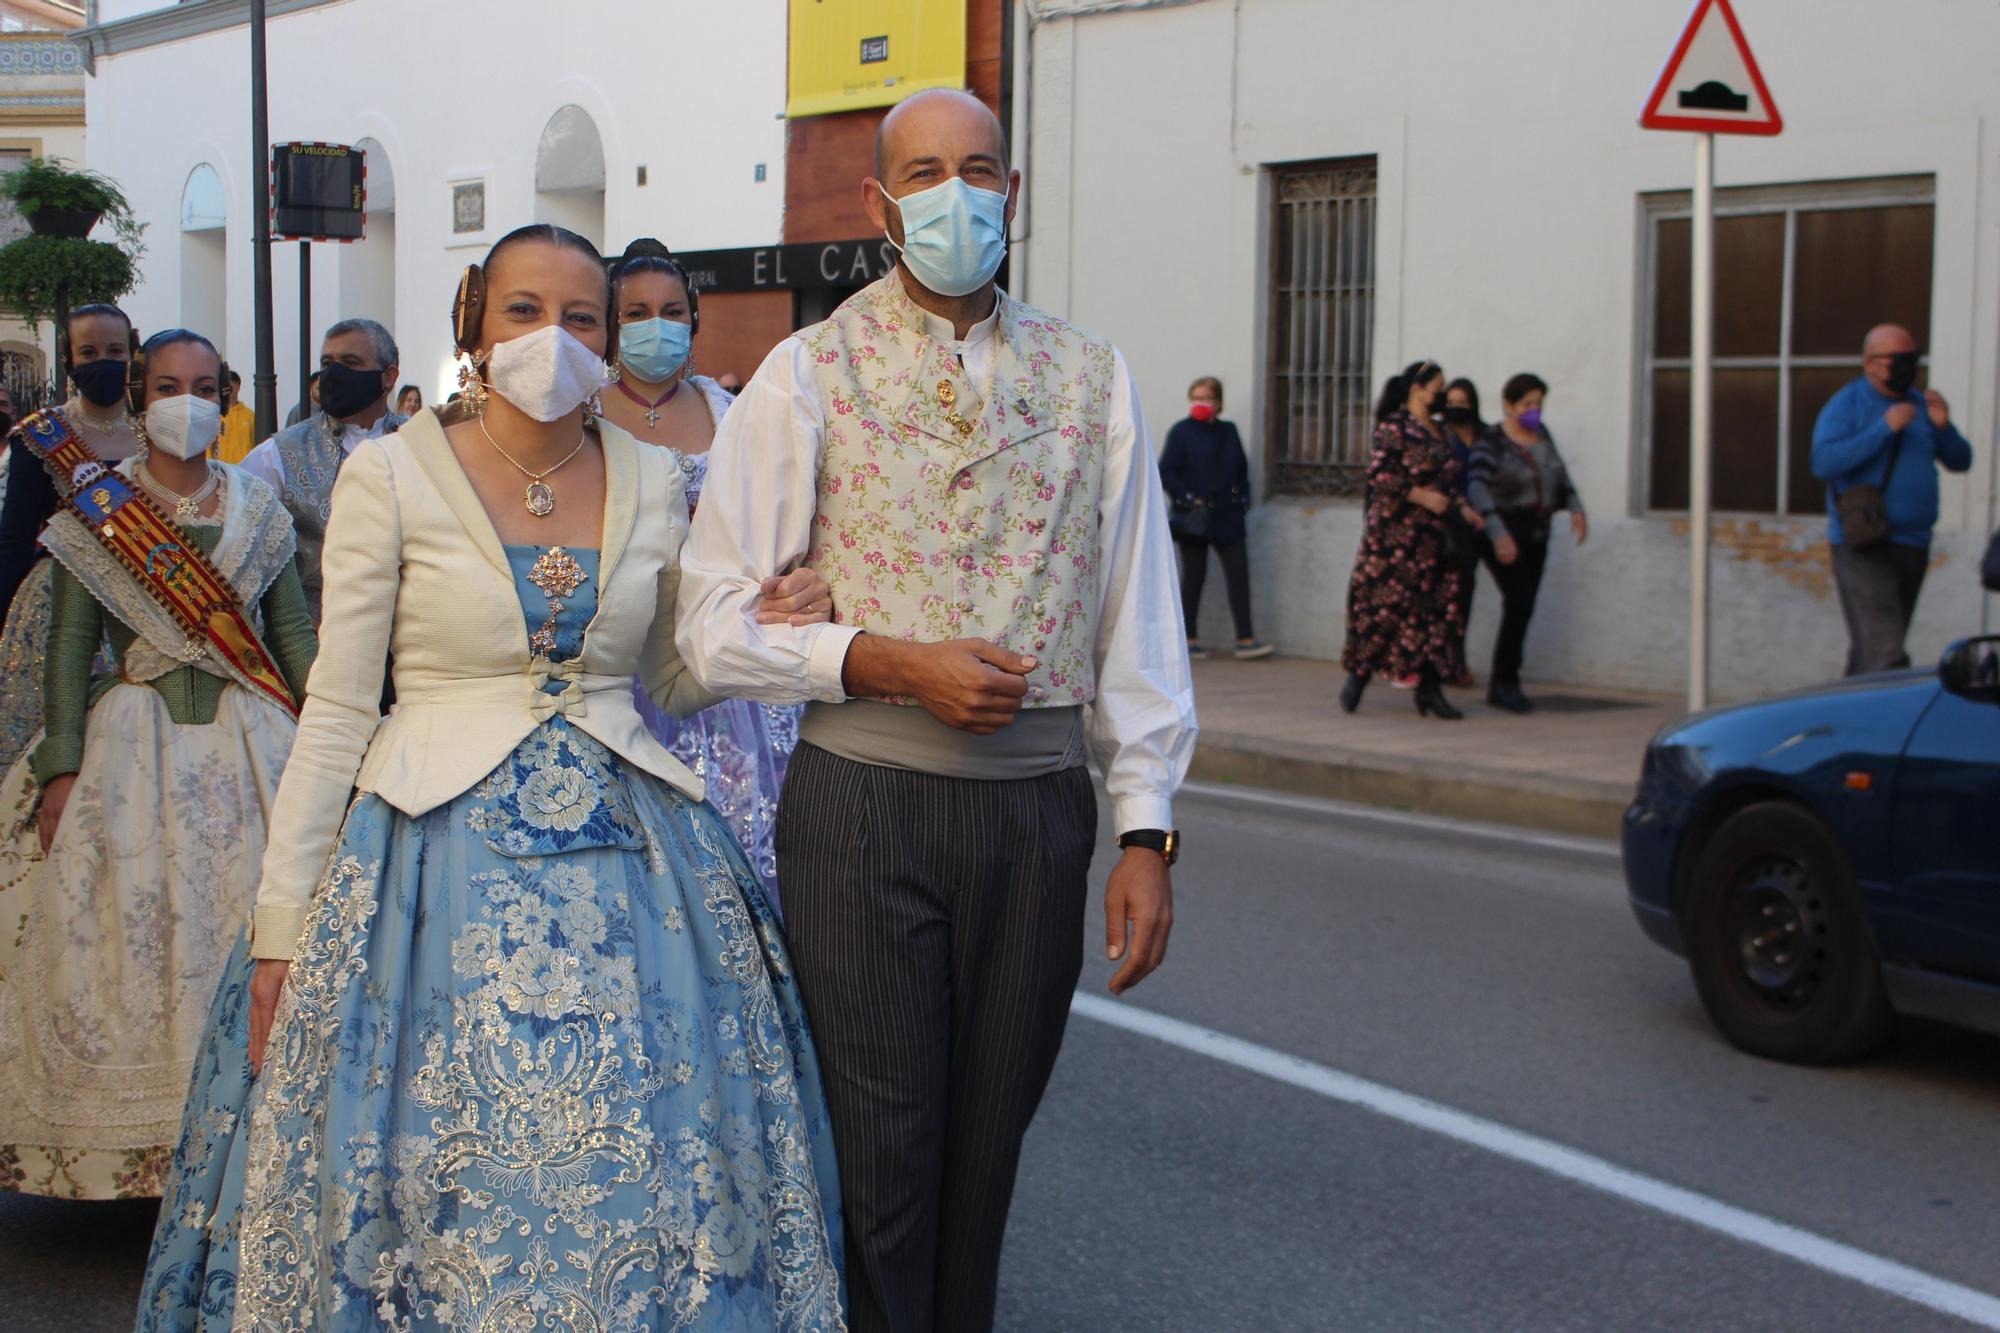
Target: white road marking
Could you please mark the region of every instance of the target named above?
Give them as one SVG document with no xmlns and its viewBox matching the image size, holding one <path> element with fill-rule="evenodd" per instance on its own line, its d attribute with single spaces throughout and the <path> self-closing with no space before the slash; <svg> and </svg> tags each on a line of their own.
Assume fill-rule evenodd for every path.
<svg viewBox="0 0 2000 1333">
<path fill-rule="evenodd" d="M 1079 993 L 1073 997 L 1073 1013 L 1476 1147 L 1745 1243 L 1769 1251 L 1987 1329 L 2000 1330 L 2000 1298 L 1645 1175 L 1546 1139 L 1220 1032 L 1094 995 Z"/>
<path fill-rule="evenodd" d="M 1622 854 L 1616 841 L 1533 831 L 1510 826 L 1425 814 L 1420 814 L 1355 803 L 1300 796 L 1280 792 L 1199 781 L 1184 781 L 1179 790 L 1183 795 L 1299 813 L 1418 829 L 1432 833 L 1456 834 L 1484 840 L 1615 859 Z"/>
</svg>

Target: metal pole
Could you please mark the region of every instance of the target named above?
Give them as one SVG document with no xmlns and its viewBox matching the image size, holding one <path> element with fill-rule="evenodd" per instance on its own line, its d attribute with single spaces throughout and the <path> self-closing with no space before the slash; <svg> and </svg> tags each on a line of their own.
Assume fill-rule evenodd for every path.
<svg viewBox="0 0 2000 1333">
<path fill-rule="evenodd" d="M 1690 434 L 1690 540 L 1692 553 L 1688 706 L 1692 712 L 1707 708 L 1709 696 L 1710 498 L 1713 389 L 1714 209 L 1713 187 L 1714 135 L 1705 132 L 1696 136 L 1696 171 L 1692 225 L 1691 375 Z"/>
<path fill-rule="evenodd" d="M 311 416 L 309 382 L 312 371 L 313 349 L 311 314 L 311 288 L 310 243 L 302 240 L 299 244 L 299 378 L 301 398 Z"/>
<path fill-rule="evenodd" d="M 266 61 L 266 0 L 251 0 L 250 36 L 251 52 L 252 171 L 257 174 L 253 196 L 253 293 L 255 336 L 255 362 L 253 382 L 257 437 L 268 438 L 278 429 L 274 331 L 272 305 L 271 221 L 268 198 L 269 142 Z"/>
</svg>

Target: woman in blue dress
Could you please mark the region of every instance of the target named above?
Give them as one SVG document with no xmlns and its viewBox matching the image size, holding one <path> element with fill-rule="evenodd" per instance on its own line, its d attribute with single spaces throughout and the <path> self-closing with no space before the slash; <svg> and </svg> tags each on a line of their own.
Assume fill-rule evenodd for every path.
<svg viewBox="0 0 2000 1333">
<path fill-rule="evenodd" d="M 694 373 L 693 341 L 700 329 L 699 296 L 686 271 L 659 241 L 644 237 L 631 243 L 611 271 L 619 334 L 612 384 L 601 393 L 604 417 L 641 441 L 668 449 L 681 470 L 690 515 L 697 505 L 707 474 L 712 441 L 733 398 L 712 379 Z M 674 718 L 654 705 L 641 688 L 635 702 L 657 739 L 704 782 L 709 800 L 726 820 L 776 904 L 775 814 L 787 766 L 797 742 L 801 709 L 730 698 L 688 718 Z"/>
<path fill-rule="evenodd" d="M 838 1184 L 815 1056 L 782 942 L 751 868 L 694 778 L 653 739 L 632 703 L 631 679 L 676 714 L 711 705 L 674 654 L 672 609 L 687 521 L 677 466 L 584 410 L 602 375 L 610 322 L 603 262 L 581 236 L 541 225 L 505 237 L 462 286 L 456 335 L 471 363 L 458 419 L 421 414 L 393 437 L 363 444 L 342 467 L 325 547 L 325 642 L 278 799 L 251 929 L 214 1001 L 141 1298 L 140 1329 L 842 1329 Z M 825 584 L 802 573 L 772 591 L 764 616 L 825 615 Z M 393 650 L 397 708 L 377 725 L 382 664 Z"/>
</svg>

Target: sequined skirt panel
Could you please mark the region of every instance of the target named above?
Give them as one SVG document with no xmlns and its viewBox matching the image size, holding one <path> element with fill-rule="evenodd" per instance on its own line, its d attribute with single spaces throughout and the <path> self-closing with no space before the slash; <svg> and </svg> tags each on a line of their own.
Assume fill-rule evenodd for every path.
<svg viewBox="0 0 2000 1333">
<path fill-rule="evenodd" d="M 779 903 L 774 836 L 776 810 L 789 760 L 797 744 L 802 708 L 731 699 L 684 719 L 670 718 L 635 688 L 635 703 L 657 740 L 706 784 L 706 794 L 736 837 L 775 905 Z"/>
</svg>

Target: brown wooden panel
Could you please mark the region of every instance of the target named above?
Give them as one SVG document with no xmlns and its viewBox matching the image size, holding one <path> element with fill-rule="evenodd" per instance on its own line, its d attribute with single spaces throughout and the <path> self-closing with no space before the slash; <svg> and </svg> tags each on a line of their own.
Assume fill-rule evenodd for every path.
<svg viewBox="0 0 2000 1333">
<path fill-rule="evenodd" d="M 793 331 L 793 296 L 789 290 L 735 293 L 711 292 L 701 300 L 702 326 L 694 346 L 697 372 L 713 377 L 731 371 L 747 381 L 771 349 Z"/>
<path fill-rule="evenodd" d="M 793 119 L 787 125 L 785 243 L 827 242 L 873 236 L 876 230 L 866 214 L 861 182 L 872 173 L 874 135 L 887 109 L 869 109 L 831 115 Z M 967 0 L 967 84 L 997 115 L 1000 103 L 1004 6 L 1011 0 Z"/>
<path fill-rule="evenodd" d="M 1010 0 L 967 0 L 967 61 L 969 66 L 989 61 L 997 62 L 1001 59 L 1004 21 L 1003 6 Z"/>
<path fill-rule="evenodd" d="M 886 111 L 871 109 L 792 120 L 788 126 L 784 241 L 790 243 L 835 241 L 871 236 L 876 232 L 865 211 L 861 182 L 872 173 L 874 135 Z"/>
</svg>

